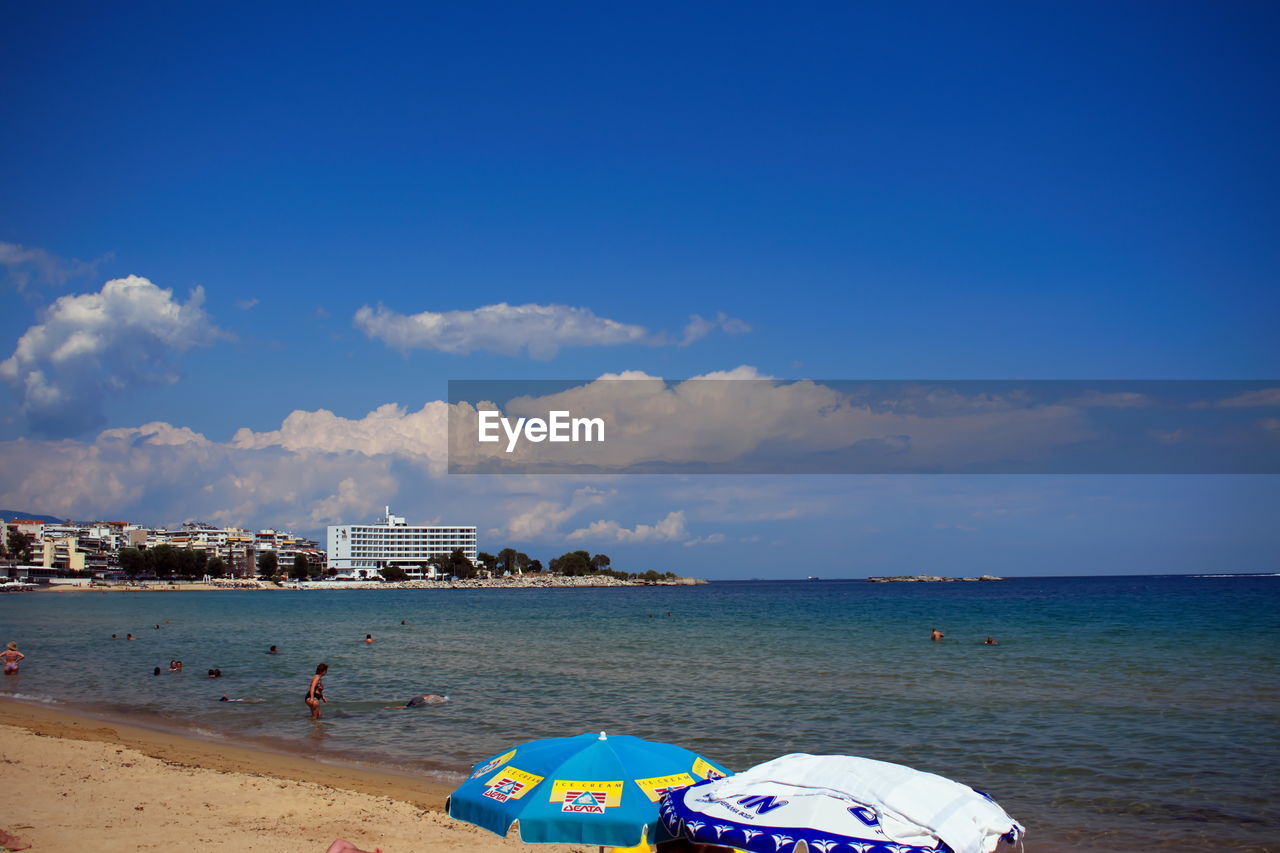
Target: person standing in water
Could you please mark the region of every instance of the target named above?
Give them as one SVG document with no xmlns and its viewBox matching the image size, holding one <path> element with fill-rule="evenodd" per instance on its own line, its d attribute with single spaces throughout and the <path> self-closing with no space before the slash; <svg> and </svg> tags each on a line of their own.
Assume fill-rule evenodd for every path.
<svg viewBox="0 0 1280 853">
<path fill-rule="evenodd" d="M 320 706 L 322 702 L 328 704 L 323 694 L 323 676 L 327 673 L 328 667 L 326 663 L 322 663 L 317 666 L 315 673 L 311 679 L 305 698 L 305 702 L 310 709 L 312 719 L 321 719 Z"/>
<path fill-rule="evenodd" d="M 3 662 L 3 670 L 5 675 L 19 674 L 19 662 L 25 658 L 25 655 L 18 651 L 18 646 L 16 642 L 8 642 L 4 651 L 0 653 L 0 662 Z"/>
</svg>

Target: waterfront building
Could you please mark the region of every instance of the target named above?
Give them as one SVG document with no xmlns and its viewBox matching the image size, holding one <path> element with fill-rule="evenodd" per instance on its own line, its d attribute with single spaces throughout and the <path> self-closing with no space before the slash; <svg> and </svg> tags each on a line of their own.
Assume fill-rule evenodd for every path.
<svg viewBox="0 0 1280 853">
<path fill-rule="evenodd" d="M 444 525 L 408 525 L 405 518 L 393 515 L 388 506 L 384 515 L 373 524 L 353 524 L 329 526 L 327 532 L 328 573 L 340 578 L 361 579 L 378 577 L 378 569 L 394 566 L 401 567 L 410 577 L 434 577 L 436 573 L 427 563 L 434 556 L 447 556 L 458 549 L 473 563 L 477 558 L 476 526 Z"/>
<path fill-rule="evenodd" d="M 292 568 L 296 554 L 302 554 L 313 567 L 312 574 L 323 574 L 326 556 L 316 541 L 273 529 L 255 531 L 233 527 L 219 527 L 199 522 L 186 522 L 179 529 L 147 528 L 130 522 L 112 521 L 77 522 L 73 521 L 49 522 L 33 519 L 15 519 L 6 523 L 0 520 L 0 536 L 7 537 L 9 530 L 21 533 L 31 541 L 31 563 L 46 570 L 71 574 L 91 573 L 97 577 L 111 573 L 118 564 L 118 552 L 123 548 L 150 549 L 161 545 L 204 551 L 208 558 L 220 557 L 227 565 L 229 574 L 235 577 L 255 577 L 257 572 L 257 556 L 264 551 L 276 552 L 280 568 L 286 572 Z"/>
</svg>

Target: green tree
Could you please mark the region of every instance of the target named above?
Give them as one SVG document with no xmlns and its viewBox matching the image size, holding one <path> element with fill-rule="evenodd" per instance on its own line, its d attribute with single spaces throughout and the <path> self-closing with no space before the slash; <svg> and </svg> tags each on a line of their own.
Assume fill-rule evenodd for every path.
<svg viewBox="0 0 1280 853">
<path fill-rule="evenodd" d="M 498 555 L 498 560 L 497 569 L 504 573 L 509 572 L 514 573 L 516 569 L 515 564 L 516 557 L 518 552 L 512 548 L 508 547 L 501 550 Z"/>
<path fill-rule="evenodd" d="M 482 552 L 478 552 L 477 559 L 481 567 L 487 571 L 494 572 L 497 570 L 498 558 L 490 553 Z"/>
<path fill-rule="evenodd" d="M 610 558 L 604 554 L 597 554 L 591 557 L 590 562 L 593 569 L 597 571 L 602 571 L 609 568 L 611 564 Z"/>
<path fill-rule="evenodd" d="M 526 571 L 531 572 L 541 573 L 544 569 L 542 562 L 536 559 L 531 560 L 526 568 Z"/>
<path fill-rule="evenodd" d="M 148 549 L 144 552 L 146 572 L 159 577 L 169 577 L 178 572 L 182 565 L 182 558 L 180 550 L 169 544 L 162 544 Z"/>
<path fill-rule="evenodd" d="M 553 572 L 568 576 L 576 576 L 588 574 L 591 570 L 590 555 L 584 551 L 573 551 L 551 560 L 550 567 Z"/>
<path fill-rule="evenodd" d="M 264 578 L 269 578 L 274 577 L 277 573 L 279 568 L 277 554 L 273 551 L 264 551 L 257 556 L 257 567 L 259 575 Z"/>
<path fill-rule="evenodd" d="M 228 571 L 227 563 L 220 557 L 216 556 L 208 560 L 205 569 L 205 573 L 216 578 L 225 577 Z"/>
<path fill-rule="evenodd" d="M 290 577 L 299 580 L 305 580 L 310 577 L 311 571 L 309 562 L 306 556 L 301 553 L 297 553 L 294 557 L 293 564 L 290 573 Z"/>
<path fill-rule="evenodd" d="M 192 578 L 201 576 L 205 573 L 208 560 L 208 553 L 201 549 L 188 548 L 184 549 L 177 549 L 176 572 L 182 576 Z"/>
<path fill-rule="evenodd" d="M 30 536 L 21 532 L 14 527 L 9 529 L 7 536 L 7 551 L 21 563 L 30 563 L 32 554 L 32 540 Z"/>
<path fill-rule="evenodd" d="M 448 557 L 449 573 L 459 578 L 467 579 L 477 576 L 477 570 L 475 566 L 463 553 L 461 549 L 454 549 Z"/>
<path fill-rule="evenodd" d="M 440 575 L 448 575 L 450 572 L 450 562 L 448 556 L 438 554 L 428 558 L 428 565 L 433 568 Z"/>
<path fill-rule="evenodd" d="M 127 547 L 119 550 L 117 557 L 120 568 L 129 576 L 134 576 L 143 572 L 147 566 L 144 552 L 136 548 Z"/>
<path fill-rule="evenodd" d="M 408 580 L 408 575 L 404 569 L 399 566 L 391 565 L 379 569 L 379 573 L 385 580 L 393 582 L 399 582 Z"/>
</svg>

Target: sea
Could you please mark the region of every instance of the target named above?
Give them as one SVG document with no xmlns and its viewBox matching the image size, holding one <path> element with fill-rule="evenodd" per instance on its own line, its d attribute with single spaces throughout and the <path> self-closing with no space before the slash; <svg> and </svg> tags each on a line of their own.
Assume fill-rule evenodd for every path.
<svg viewBox="0 0 1280 853">
<path fill-rule="evenodd" d="M 738 771 L 790 752 L 865 756 L 937 773 L 985 791 L 1028 829 L 1026 851 L 1280 850 L 1280 575 L 1208 575 L 1011 579 L 999 582 L 883 584 L 854 580 L 716 582 L 701 586 L 578 589 L 350 590 L 24 594 L 0 595 L 0 642 L 15 640 L 27 657 L 19 675 L 0 678 L 0 694 L 205 737 L 460 782 L 472 764 L 524 740 L 605 731 L 682 744 Z M 329 664 L 323 720 L 312 722 L 302 697 L 319 662 Z M 403 710 L 389 708 L 426 691 L 448 696 L 444 705 Z M 166 672 L 171 659 L 183 660 L 182 673 Z"/>
</svg>

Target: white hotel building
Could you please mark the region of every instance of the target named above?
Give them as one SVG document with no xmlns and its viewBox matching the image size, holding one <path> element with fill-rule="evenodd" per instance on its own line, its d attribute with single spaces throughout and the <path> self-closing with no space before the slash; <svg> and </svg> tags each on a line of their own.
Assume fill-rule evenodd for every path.
<svg viewBox="0 0 1280 853">
<path fill-rule="evenodd" d="M 477 535 L 475 526 L 408 526 L 404 517 L 393 516 L 387 506 L 385 515 L 373 524 L 328 526 L 327 531 L 328 569 L 337 571 L 336 577 L 358 579 L 377 578 L 379 569 L 397 565 L 413 577 L 432 576 L 433 570 L 426 564 L 430 558 L 437 555 L 447 556 L 458 548 L 473 563 L 477 558 Z"/>
</svg>

